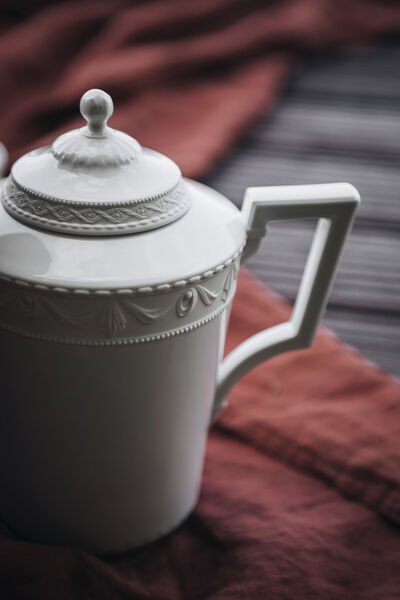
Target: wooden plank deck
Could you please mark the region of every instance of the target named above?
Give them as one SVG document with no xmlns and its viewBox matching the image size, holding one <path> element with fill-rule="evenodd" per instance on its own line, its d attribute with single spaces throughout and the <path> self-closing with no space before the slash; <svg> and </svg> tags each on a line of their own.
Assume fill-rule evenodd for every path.
<svg viewBox="0 0 400 600">
<path fill-rule="evenodd" d="M 349 181 L 359 189 L 362 200 L 353 231 L 345 250 L 324 320 L 343 340 L 360 350 L 365 356 L 393 374 L 400 375 L 400 45 L 393 44 L 371 49 L 366 49 L 309 64 L 298 72 L 289 83 L 283 98 L 273 112 L 264 118 L 247 136 L 233 153 L 206 182 L 226 195 L 240 206 L 246 186 Z M 248 261 L 247 266 L 265 283 L 293 302 L 313 231 L 311 222 L 273 223 L 258 254 Z"/>
</svg>

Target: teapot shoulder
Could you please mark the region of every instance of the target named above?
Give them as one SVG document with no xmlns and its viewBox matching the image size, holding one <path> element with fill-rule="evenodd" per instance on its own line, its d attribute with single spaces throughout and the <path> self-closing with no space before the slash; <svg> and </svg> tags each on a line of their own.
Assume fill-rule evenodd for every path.
<svg viewBox="0 0 400 600">
<path fill-rule="evenodd" d="M 188 180 L 184 180 L 191 198 L 191 206 L 187 213 L 175 222 L 155 230 L 136 234 L 107 237 L 89 237 L 48 232 L 25 225 L 11 217 L 0 204 L 0 275 L 5 278 L 14 279 L 40 286 L 83 290 L 160 288 L 189 280 L 213 270 L 217 272 L 228 262 L 240 254 L 246 239 L 245 225 L 241 213 L 229 200 L 207 186 Z"/>
</svg>

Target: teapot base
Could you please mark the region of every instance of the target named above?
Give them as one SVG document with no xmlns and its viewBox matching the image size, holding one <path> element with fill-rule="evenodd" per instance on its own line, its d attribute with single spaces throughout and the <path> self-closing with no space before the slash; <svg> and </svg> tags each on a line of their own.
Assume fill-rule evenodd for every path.
<svg viewBox="0 0 400 600">
<path fill-rule="evenodd" d="M 67 547 L 64 543 L 42 538 L 39 541 L 37 538 L 33 539 L 27 535 L 25 535 L 15 528 L 0 514 L 0 518 L 11 534 L 21 541 L 32 543 L 72 548 L 82 551 L 107 559 L 111 559 L 119 557 L 149 546 L 165 538 L 181 526 L 190 516 L 195 509 L 199 499 L 200 491 L 200 486 L 194 501 L 178 520 L 163 530 L 159 530 L 154 532 L 147 538 L 132 543 L 128 543 L 123 546 L 118 545 L 118 548 L 99 548 L 87 547 L 80 545 L 68 544 Z"/>
</svg>

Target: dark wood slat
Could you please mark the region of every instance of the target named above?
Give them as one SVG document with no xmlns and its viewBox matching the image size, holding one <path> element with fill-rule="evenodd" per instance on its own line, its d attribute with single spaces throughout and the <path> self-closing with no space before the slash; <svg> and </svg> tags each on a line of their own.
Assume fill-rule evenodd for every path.
<svg viewBox="0 0 400 600">
<path fill-rule="evenodd" d="M 330 60 L 320 60 L 302 69 L 298 74 L 295 85 L 292 89 L 293 94 L 298 102 L 300 96 L 306 96 L 314 100 L 325 100 L 339 102 L 351 98 L 353 107 L 358 102 L 363 105 L 372 100 L 374 105 L 381 105 L 391 102 L 396 103 L 400 96 L 400 80 L 398 76 L 400 59 L 400 45 L 397 43 L 379 48 L 367 48 L 354 53 L 345 53 Z"/>
<path fill-rule="evenodd" d="M 362 152 L 369 146 L 377 152 L 392 150 L 397 153 L 398 149 L 398 138 L 400 131 L 400 122 L 395 106 L 390 110 L 385 110 L 380 107 L 346 107 L 334 105 L 315 106 L 308 104 L 294 104 L 290 103 L 278 110 L 269 124 L 268 136 L 264 140 L 266 146 L 273 142 L 279 145 L 301 144 L 303 148 L 319 144 L 323 148 L 339 147 L 341 151 Z"/>
<path fill-rule="evenodd" d="M 324 322 L 348 343 L 355 346 L 366 356 L 391 372 L 400 375 L 400 84 L 400 45 L 359 51 L 354 54 L 317 62 L 300 71 L 290 85 L 284 99 L 274 112 L 262 120 L 207 182 L 240 205 L 245 188 L 250 186 L 350 181 L 358 188 L 363 199 L 352 234 L 347 244 L 339 269 Z M 294 223 L 273 223 L 258 254 L 249 260 L 248 266 L 265 283 L 290 300 L 294 300 L 312 235 L 314 224 L 310 222 Z"/>
<path fill-rule="evenodd" d="M 364 164 L 359 157 L 353 157 L 352 161 L 347 160 L 347 157 L 308 153 L 299 149 L 296 153 L 291 151 L 289 155 L 280 149 L 275 152 L 271 149 L 261 150 L 253 146 L 245 151 L 245 158 L 238 153 L 232 156 L 228 164 L 215 175 L 213 182 L 216 188 L 227 195 L 237 204 L 241 204 L 245 188 L 250 185 L 271 185 L 313 183 L 322 183 L 332 181 L 351 181 L 359 190 L 363 200 L 357 215 L 357 223 L 365 219 L 373 222 L 374 226 L 378 223 L 392 228 L 395 224 L 400 227 L 400 134 L 399 137 L 399 153 L 398 157 L 399 167 L 376 164 Z"/>
</svg>

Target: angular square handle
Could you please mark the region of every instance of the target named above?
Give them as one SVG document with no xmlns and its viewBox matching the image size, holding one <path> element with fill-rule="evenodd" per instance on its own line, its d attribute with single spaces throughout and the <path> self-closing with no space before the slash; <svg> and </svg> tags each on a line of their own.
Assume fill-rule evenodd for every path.
<svg viewBox="0 0 400 600">
<path fill-rule="evenodd" d="M 280 353 L 311 346 L 324 310 L 344 243 L 351 228 L 355 212 L 360 200 L 358 192 L 353 186 L 347 183 L 334 183 L 330 184 L 302 185 L 248 188 L 245 193 L 242 211 L 243 216 L 247 224 L 247 241 L 243 256 L 244 260 L 256 251 L 266 233 L 268 222 L 273 221 L 315 218 L 319 219 L 290 321 L 267 329 L 249 338 L 233 350 L 220 364 L 217 377 L 217 388 L 212 420 L 214 420 L 224 408 L 226 395 L 232 386 L 249 370 L 261 362 Z"/>
</svg>

